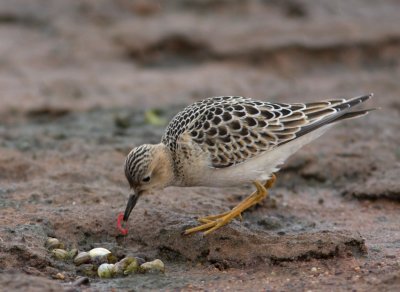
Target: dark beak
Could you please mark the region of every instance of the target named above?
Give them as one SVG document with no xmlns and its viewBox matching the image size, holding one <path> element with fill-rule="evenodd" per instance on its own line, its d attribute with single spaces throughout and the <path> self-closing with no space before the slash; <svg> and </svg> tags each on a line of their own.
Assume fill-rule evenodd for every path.
<svg viewBox="0 0 400 292">
<path fill-rule="evenodd" d="M 128 200 L 128 201 L 124 214 L 123 221 L 127 221 L 129 217 L 131 212 L 135 206 L 138 199 L 140 195 L 140 193 L 134 193 L 132 194 L 131 194 Z"/>
</svg>

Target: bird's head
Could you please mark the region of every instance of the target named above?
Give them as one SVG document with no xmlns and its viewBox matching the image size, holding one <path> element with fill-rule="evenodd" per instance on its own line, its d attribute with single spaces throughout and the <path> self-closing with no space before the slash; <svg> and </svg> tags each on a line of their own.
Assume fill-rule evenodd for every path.
<svg viewBox="0 0 400 292">
<path fill-rule="evenodd" d="M 170 151 L 164 144 L 160 143 L 161 144 L 154 145 L 146 144 L 133 148 L 126 158 L 125 165 L 125 175 L 134 193 L 130 195 L 129 200 L 124 215 L 124 221 L 127 221 L 130 214 L 135 205 L 138 198 L 145 193 L 151 193 L 152 191 L 162 189 L 168 186 L 173 182 L 174 176 L 173 164 Z"/>
</svg>

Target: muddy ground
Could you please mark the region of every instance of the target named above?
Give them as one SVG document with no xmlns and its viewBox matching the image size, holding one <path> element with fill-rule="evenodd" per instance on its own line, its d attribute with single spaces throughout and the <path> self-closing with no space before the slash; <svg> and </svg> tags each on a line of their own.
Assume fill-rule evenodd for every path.
<svg viewBox="0 0 400 292">
<path fill-rule="evenodd" d="M 398 1 L 323 1 L 299 0 L 271 1 L 107 1 L 2 0 L 0 7 L 0 291 L 110 291 L 173 290 L 328 291 L 400 291 L 400 22 Z M 242 95 L 259 99 L 286 102 L 311 101 L 327 98 L 356 96 L 374 91 L 376 97 L 365 106 L 381 108 L 360 119 L 344 122 L 292 157 L 278 174 L 278 181 L 269 198 L 244 214 L 242 222 L 236 221 L 204 238 L 201 234 L 183 236 L 181 231 L 196 224 L 196 217 L 223 212 L 232 207 L 252 191 L 250 187 L 216 189 L 206 188 L 169 188 L 140 200 L 130 219 L 130 234 L 126 237 L 119 236 L 115 226 L 117 214 L 124 209 L 129 191 L 123 172 L 124 157 L 133 146 L 143 143 L 158 143 L 165 127 L 146 123 L 146 111 L 156 109 L 168 120 L 183 106 L 205 97 L 217 95 Z M 109 248 L 118 256 L 135 255 L 148 259 L 161 258 L 167 267 L 166 275 L 141 275 L 110 280 L 90 279 L 90 286 L 72 286 L 79 273 L 73 264 L 54 260 L 43 246 L 48 236 L 57 237 L 68 246 L 84 250 L 99 246 Z M 53 279 L 60 272 L 66 276 L 64 280 Z"/>
</svg>

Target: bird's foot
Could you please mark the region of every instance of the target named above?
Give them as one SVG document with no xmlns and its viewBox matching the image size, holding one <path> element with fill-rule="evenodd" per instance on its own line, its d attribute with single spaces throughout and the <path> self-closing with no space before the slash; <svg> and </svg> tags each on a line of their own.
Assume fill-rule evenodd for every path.
<svg viewBox="0 0 400 292">
<path fill-rule="evenodd" d="M 241 213 L 250 207 L 258 203 L 267 196 L 267 189 L 272 186 L 276 179 L 275 175 L 272 176 L 263 186 L 260 182 L 256 181 L 254 183 L 257 189 L 256 191 L 243 201 L 230 211 L 221 214 L 208 216 L 198 219 L 199 223 L 200 222 L 204 224 L 185 230 L 184 234 L 186 235 L 194 233 L 201 231 L 204 231 L 204 236 L 231 222 L 234 218 L 239 217 L 241 220 Z"/>
</svg>

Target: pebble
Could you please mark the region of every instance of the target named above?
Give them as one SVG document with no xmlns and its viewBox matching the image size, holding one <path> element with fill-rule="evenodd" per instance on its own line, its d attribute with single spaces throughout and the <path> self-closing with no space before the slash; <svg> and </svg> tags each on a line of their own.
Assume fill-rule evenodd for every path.
<svg viewBox="0 0 400 292">
<path fill-rule="evenodd" d="M 110 251 L 104 248 L 95 248 L 89 251 L 89 255 L 91 258 L 92 262 L 98 265 L 105 263 L 114 263 L 117 261 Z"/>
<path fill-rule="evenodd" d="M 114 267 L 116 265 L 112 264 L 110 264 L 104 263 L 100 265 L 97 271 L 98 276 L 101 278 L 111 278 L 114 276 L 115 272 Z"/>
<path fill-rule="evenodd" d="M 127 275 L 132 273 L 136 273 L 139 269 L 139 265 L 137 260 L 133 261 L 135 262 L 130 263 L 124 271 L 124 275 Z"/>
<path fill-rule="evenodd" d="M 312 273 L 316 273 L 317 272 L 317 268 L 316 267 L 312 267 L 311 270 Z"/>
<path fill-rule="evenodd" d="M 63 246 L 61 242 L 56 238 L 49 237 L 46 242 L 45 246 L 50 250 L 51 250 L 55 249 L 60 248 L 60 249 L 64 247 Z"/>
<path fill-rule="evenodd" d="M 89 251 L 89 254 L 92 259 L 97 257 L 106 256 L 111 253 L 110 251 L 104 248 L 94 248 Z"/>
<path fill-rule="evenodd" d="M 121 275 L 127 275 L 127 274 L 136 272 L 139 266 L 137 260 L 133 257 L 128 257 L 124 258 L 115 264 L 114 269 L 116 274 Z"/>
<path fill-rule="evenodd" d="M 61 280 L 64 280 L 65 279 L 65 275 L 62 273 L 57 273 L 53 278 Z"/>
<path fill-rule="evenodd" d="M 90 263 L 91 259 L 91 258 L 88 252 L 80 252 L 74 259 L 74 261 L 75 265 L 79 266 L 80 265 Z"/>
<path fill-rule="evenodd" d="M 109 250 L 100 247 L 91 249 L 89 252 L 78 252 L 78 249 L 74 248 L 69 251 L 67 251 L 61 248 L 52 248 L 63 246 L 57 238 L 47 238 L 46 246 L 51 252 L 54 257 L 59 260 L 64 260 L 73 259 L 74 264 L 78 267 L 77 272 L 85 276 L 77 279 L 73 284 L 75 286 L 86 285 L 90 284 L 88 277 L 94 277 L 97 275 L 101 278 L 111 278 L 117 276 L 122 276 L 132 274 L 139 272 L 144 273 L 165 273 L 165 265 L 159 258 L 149 262 L 145 262 L 142 258 L 134 257 L 126 257 L 119 261 L 117 259 Z M 62 273 L 58 273 L 53 276 L 54 278 L 64 280 L 66 276 Z"/>
<path fill-rule="evenodd" d="M 140 264 L 140 269 L 145 272 L 165 272 L 165 268 L 164 264 L 161 260 L 157 259 L 150 262 L 147 262 L 141 265 Z"/>
<path fill-rule="evenodd" d="M 56 259 L 61 260 L 66 260 L 68 257 L 68 252 L 66 250 L 62 249 L 53 249 L 52 252 L 52 254 Z"/>
<path fill-rule="evenodd" d="M 68 252 L 68 257 L 71 259 L 75 258 L 78 253 L 78 249 L 74 248 L 72 249 Z"/>
</svg>

